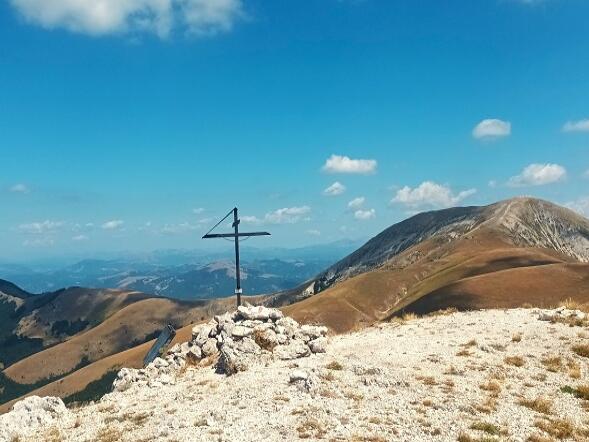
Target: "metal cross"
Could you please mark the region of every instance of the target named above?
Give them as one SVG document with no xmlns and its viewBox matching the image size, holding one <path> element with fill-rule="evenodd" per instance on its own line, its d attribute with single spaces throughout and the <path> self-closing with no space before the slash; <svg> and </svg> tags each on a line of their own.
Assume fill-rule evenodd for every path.
<svg viewBox="0 0 589 442">
<path fill-rule="evenodd" d="M 257 232 L 239 233 L 239 227 L 240 221 L 238 217 L 238 209 L 235 207 L 206 234 L 202 237 L 203 239 L 220 238 L 233 238 L 235 245 L 235 255 L 236 277 L 236 287 L 235 292 L 237 299 L 237 306 L 241 306 L 241 297 L 242 293 L 240 275 L 240 261 L 239 242 L 239 238 L 243 237 L 262 236 L 271 235 L 267 232 Z M 234 220 L 232 226 L 234 229 L 234 233 L 211 234 L 211 232 L 233 213 Z"/>
</svg>

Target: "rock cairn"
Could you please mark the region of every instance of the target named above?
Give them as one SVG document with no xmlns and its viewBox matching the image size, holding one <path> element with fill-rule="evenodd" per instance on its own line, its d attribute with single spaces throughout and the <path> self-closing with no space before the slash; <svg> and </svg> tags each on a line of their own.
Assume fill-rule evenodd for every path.
<svg viewBox="0 0 589 442">
<path fill-rule="evenodd" d="M 174 373 L 188 364 L 193 366 L 214 364 L 218 372 L 230 375 L 246 370 L 253 364 L 260 363 L 271 359 L 290 360 L 309 356 L 313 353 L 324 353 L 326 349 L 328 329 L 324 326 L 300 325 L 292 318 L 284 316 L 280 310 L 257 306 L 240 306 L 236 311 L 216 316 L 208 323 L 195 326 L 192 331 L 192 341 L 174 345 L 163 358 L 157 358 L 145 368 L 137 370 L 125 368 L 120 371 L 114 383 L 114 391 L 124 391 L 134 384 L 147 385 L 154 387 L 174 383 Z"/>
</svg>

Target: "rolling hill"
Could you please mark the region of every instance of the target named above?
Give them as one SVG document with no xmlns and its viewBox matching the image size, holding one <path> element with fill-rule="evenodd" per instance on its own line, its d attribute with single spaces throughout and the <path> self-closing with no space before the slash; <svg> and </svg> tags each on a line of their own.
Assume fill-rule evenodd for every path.
<svg viewBox="0 0 589 442">
<path fill-rule="evenodd" d="M 117 363 L 117 358 L 110 359 L 114 365 L 109 365 L 108 358 L 136 347 L 153 339 L 168 322 L 178 328 L 200 321 L 227 309 L 235 302 L 231 298 L 212 301 L 183 301 L 148 295 L 139 292 L 99 289 L 70 288 L 39 295 L 32 295 L 5 281 L 0 281 L 0 306 L 1 328 L 0 341 L 2 368 L 0 375 L 0 404 L 54 382 L 61 383 L 62 379 L 96 363 L 94 370 L 99 378 Z M 83 384 L 95 380 L 82 374 L 79 383 Z M 95 367 L 104 367 L 98 371 Z"/>
</svg>

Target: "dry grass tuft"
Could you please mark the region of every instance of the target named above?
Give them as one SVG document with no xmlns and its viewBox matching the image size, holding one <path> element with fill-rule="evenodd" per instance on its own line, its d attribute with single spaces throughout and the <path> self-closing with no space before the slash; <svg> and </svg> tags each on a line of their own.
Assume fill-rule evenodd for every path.
<svg viewBox="0 0 589 442">
<path fill-rule="evenodd" d="M 491 435 L 499 435 L 505 432 L 501 430 L 501 428 L 493 424 L 485 422 L 480 421 L 478 422 L 474 422 L 470 427 L 470 429 L 481 431 Z"/>
<path fill-rule="evenodd" d="M 479 385 L 479 388 L 483 390 L 495 393 L 499 393 L 501 391 L 501 387 L 499 383 L 497 381 L 493 380 L 489 380 L 487 383 Z"/>
<path fill-rule="evenodd" d="M 433 317 L 440 316 L 446 316 L 458 312 L 458 309 L 457 309 L 453 307 L 448 307 L 448 308 L 435 311 L 428 314 L 427 316 Z"/>
<path fill-rule="evenodd" d="M 535 421 L 534 425 L 551 436 L 559 439 L 563 439 L 572 438 L 577 431 L 574 425 L 570 420 L 562 419 L 546 419 Z"/>
<path fill-rule="evenodd" d="M 108 428 L 104 427 L 97 433 L 96 440 L 98 442 L 119 442 L 122 438 L 122 434 L 119 430 L 112 428 Z"/>
<path fill-rule="evenodd" d="M 552 401 L 545 398 L 540 397 L 533 399 L 527 399 L 523 398 L 518 401 L 518 404 L 526 407 L 540 413 L 547 414 L 551 414 L 552 408 Z"/>
<path fill-rule="evenodd" d="M 569 297 L 560 303 L 560 306 L 570 310 L 577 310 L 581 311 L 585 313 L 589 313 L 589 304 L 585 303 L 580 303 Z"/>
<path fill-rule="evenodd" d="M 333 370 L 340 371 L 344 368 L 342 364 L 336 361 L 333 361 L 326 365 L 326 368 L 330 370 Z"/>
<path fill-rule="evenodd" d="M 572 347 L 573 352 L 574 352 L 578 355 L 584 357 L 589 358 L 589 344 L 577 344 Z"/>
<path fill-rule="evenodd" d="M 572 359 L 569 359 L 568 363 L 567 361 L 568 374 L 571 378 L 576 379 L 580 379 L 581 377 L 581 368 L 580 364 L 576 361 Z"/>
<path fill-rule="evenodd" d="M 541 360 L 542 364 L 545 366 L 548 371 L 553 372 L 557 372 L 561 370 L 563 365 L 561 356 L 555 356 L 553 357 L 549 357 Z"/>
<path fill-rule="evenodd" d="M 326 431 L 323 425 L 318 420 L 313 418 L 309 418 L 298 425 L 297 430 L 299 438 L 306 439 L 312 438 L 317 439 L 321 438 L 325 435 Z"/>
<path fill-rule="evenodd" d="M 508 356 L 504 358 L 504 362 L 510 365 L 516 366 L 517 367 L 521 367 L 525 365 L 525 360 L 520 356 Z"/>
<path fill-rule="evenodd" d="M 549 437 L 544 436 L 536 434 L 532 434 L 527 438 L 527 442 L 555 442 L 555 440 Z"/>
<path fill-rule="evenodd" d="M 497 439 L 493 437 L 483 436 L 482 438 L 474 437 L 471 436 L 466 433 L 460 433 L 460 434 L 457 439 L 458 442 L 497 442 Z"/>
<path fill-rule="evenodd" d="M 522 338 L 522 334 L 521 333 L 517 333 L 512 336 L 512 342 L 516 342 L 517 343 L 521 342 Z"/>
<path fill-rule="evenodd" d="M 438 384 L 435 378 L 431 376 L 416 376 L 415 379 L 422 382 L 425 385 L 433 386 Z"/>
<path fill-rule="evenodd" d="M 456 356 L 460 356 L 464 357 L 472 355 L 471 354 L 471 352 L 465 348 L 462 349 L 456 353 Z"/>
</svg>

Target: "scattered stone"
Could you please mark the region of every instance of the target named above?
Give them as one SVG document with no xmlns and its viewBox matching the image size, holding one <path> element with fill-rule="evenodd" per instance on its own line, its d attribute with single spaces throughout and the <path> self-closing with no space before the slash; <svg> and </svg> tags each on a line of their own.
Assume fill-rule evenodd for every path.
<svg viewBox="0 0 589 442">
<path fill-rule="evenodd" d="M 314 353 L 326 353 L 327 343 L 327 339 L 324 337 L 320 337 L 318 338 L 313 340 L 308 343 L 310 350 Z"/>
</svg>

